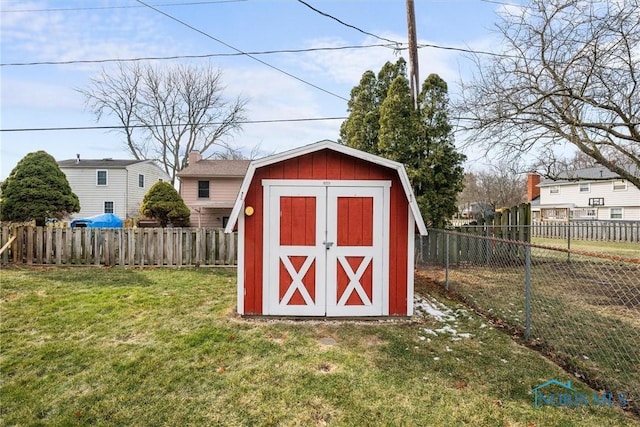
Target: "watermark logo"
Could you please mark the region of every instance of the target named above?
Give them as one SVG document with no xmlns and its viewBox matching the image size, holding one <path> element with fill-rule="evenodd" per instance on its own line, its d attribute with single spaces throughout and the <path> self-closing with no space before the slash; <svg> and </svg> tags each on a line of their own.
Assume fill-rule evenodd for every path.
<svg viewBox="0 0 640 427">
<path fill-rule="evenodd" d="M 624 393 L 616 393 L 608 392 L 600 393 L 594 392 L 590 393 L 580 392 L 576 391 L 572 386 L 570 381 L 564 383 L 555 379 L 551 379 L 533 389 L 534 399 L 534 407 L 539 408 L 543 406 L 568 407 L 596 406 L 621 407 L 627 406 L 629 403 Z"/>
</svg>

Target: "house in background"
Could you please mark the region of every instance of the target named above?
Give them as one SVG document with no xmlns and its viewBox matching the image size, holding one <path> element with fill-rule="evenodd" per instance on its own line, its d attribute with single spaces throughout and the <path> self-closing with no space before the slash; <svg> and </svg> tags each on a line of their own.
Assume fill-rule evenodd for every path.
<svg viewBox="0 0 640 427">
<path fill-rule="evenodd" d="M 226 226 L 229 217 L 239 190 L 250 163 L 250 160 L 204 160 L 198 151 L 189 152 L 188 166 L 177 174 L 180 181 L 180 193 L 185 203 L 191 211 L 191 227 L 203 227 L 222 228 Z"/>
<path fill-rule="evenodd" d="M 545 179 L 538 183 L 539 192 L 539 204 L 532 204 L 532 216 L 534 220 L 541 221 L 598 220 L 625 220 L 640 221 L 640 189 L 604 167 L 599 166 L 581 169 L 569 173 L 565 173 L 555 180 Z"/>
<path fill-rule="evenodd" d="M 78 196 L 80 204 L 80 212 L 73 214 L 71 219 L 82 218 L 107 213 L 113 213 L 123 219 L 140 217 L 139 210 L 144 196 L 153 184 L 158 181 L 171 181 L 170 176 L 165 172 L 152 160 L 120 160 L 107 158 L 103 159 L 81 159 L 79 154 L 76 159 L 64 160 L 58 162 L 59 167 L 65 174 L 73 192 Z"/>
<path fill-rule="evenodd" d="M 531 211 L 531 218 L 533 222 L 540 222 L 540 189 L 539 185 L 541 180 L 541 176 L 535 173 L 529 173 L 527 176 L 527 201 L 530 205 Z"/>
</svg>

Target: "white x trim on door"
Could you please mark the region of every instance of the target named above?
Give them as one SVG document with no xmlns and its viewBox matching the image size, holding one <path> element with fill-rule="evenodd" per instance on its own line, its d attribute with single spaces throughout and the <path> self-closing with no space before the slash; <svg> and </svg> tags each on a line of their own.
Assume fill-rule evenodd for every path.
<svg viewBox="0 0 640 427">
<path fill-rule="evenodd" d="M 338 306 L 344 306 L 354 291 L 356 292 L 365 306 L 371 306 L 372 302 L 366 293 L 360 281 L 365 271 L 372 261 L 372 257 L 368 256 L 364 257 L 357 269 L 356 273 L 353 271 L 345 256 L 339 256 L 337 259 L 347 275 L 350 282 L 337 303 Z"/>
<path fill-rule="evenodd" d="M 292 282 L 279 304 L 288 305 L 296 290 L 300 292 L 306 304 L 310 306 L 314 305 L 314 301 L 304 285 L 303 280 L 309 269 L 315 259 L 313 256 L 308 256 L 298 271 L 295 269 L 288 256 L 280 256 L 280 260 L 281 260 L 292 279 Z"/>
<path fill-rule="evenodd" d="M 390 181 L 333 181 L 305 180 L 263 180 L 264 225 L 263 315 L 321 316 L 369 316 L 388 315 L 388 258 L 385 254 L 388 246 Z M 372 232 L 366 243 L 355 243 L 351 246 L 341 244 L 338 238 L 338 200 L 342 199 L 368 200 L 367 216 Z M 281 244 L 282 200 L 290 198 L 315 198 L 314 219 L 311 212 L 302 212 L 294 220 L 315 221 L 315 240 L 311 244 L 306 240 L 293 240 L 286 238 L 287 242 L 304 241 L 306 245 Z M 362 280 L 366 275 L 368 286 L 363 286 Z M 343 226 L 343 231 L 350 228 Z M 299 258 L 295 263 L 294 256 Z"/>
</svg>

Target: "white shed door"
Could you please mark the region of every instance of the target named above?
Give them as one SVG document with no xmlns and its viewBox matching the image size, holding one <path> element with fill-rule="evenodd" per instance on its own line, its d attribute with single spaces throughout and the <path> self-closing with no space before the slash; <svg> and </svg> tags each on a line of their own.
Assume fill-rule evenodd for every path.
<svg viewBox="0 0 640 427">
<path fill-rule="evenodd" d="M 268 193 L 268 213 L 265 217 L 265 225 L 269 232 L 265 236 L 265 266 L 267 283 L 265 289 L 263 313 L 273 315 L 318 316 L 373 316 L 387 314 L 388 279 L 385 275 L 384 241 L 388 234 L 384 228 L 385 211 L 388 213 L 388 203 L 384 204 L 385 188 L 381 186 L 358 187 L 298 186 L 282 186 L 272 185 L 265 193 L 265 201 Z"/>
</svg>

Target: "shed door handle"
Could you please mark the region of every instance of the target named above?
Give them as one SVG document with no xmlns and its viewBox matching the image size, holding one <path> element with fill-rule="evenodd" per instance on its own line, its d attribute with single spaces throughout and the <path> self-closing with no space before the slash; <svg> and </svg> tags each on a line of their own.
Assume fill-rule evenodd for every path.
<svg viewBox="0 0 640 427">
<path fill-rule="evenodd" d="M 332 247 L 334 243 L 332 242 L 328 242 L 327 241 L 323 242 L 324 245 L 327 250 L 331 248 Z"/>
</svg>

